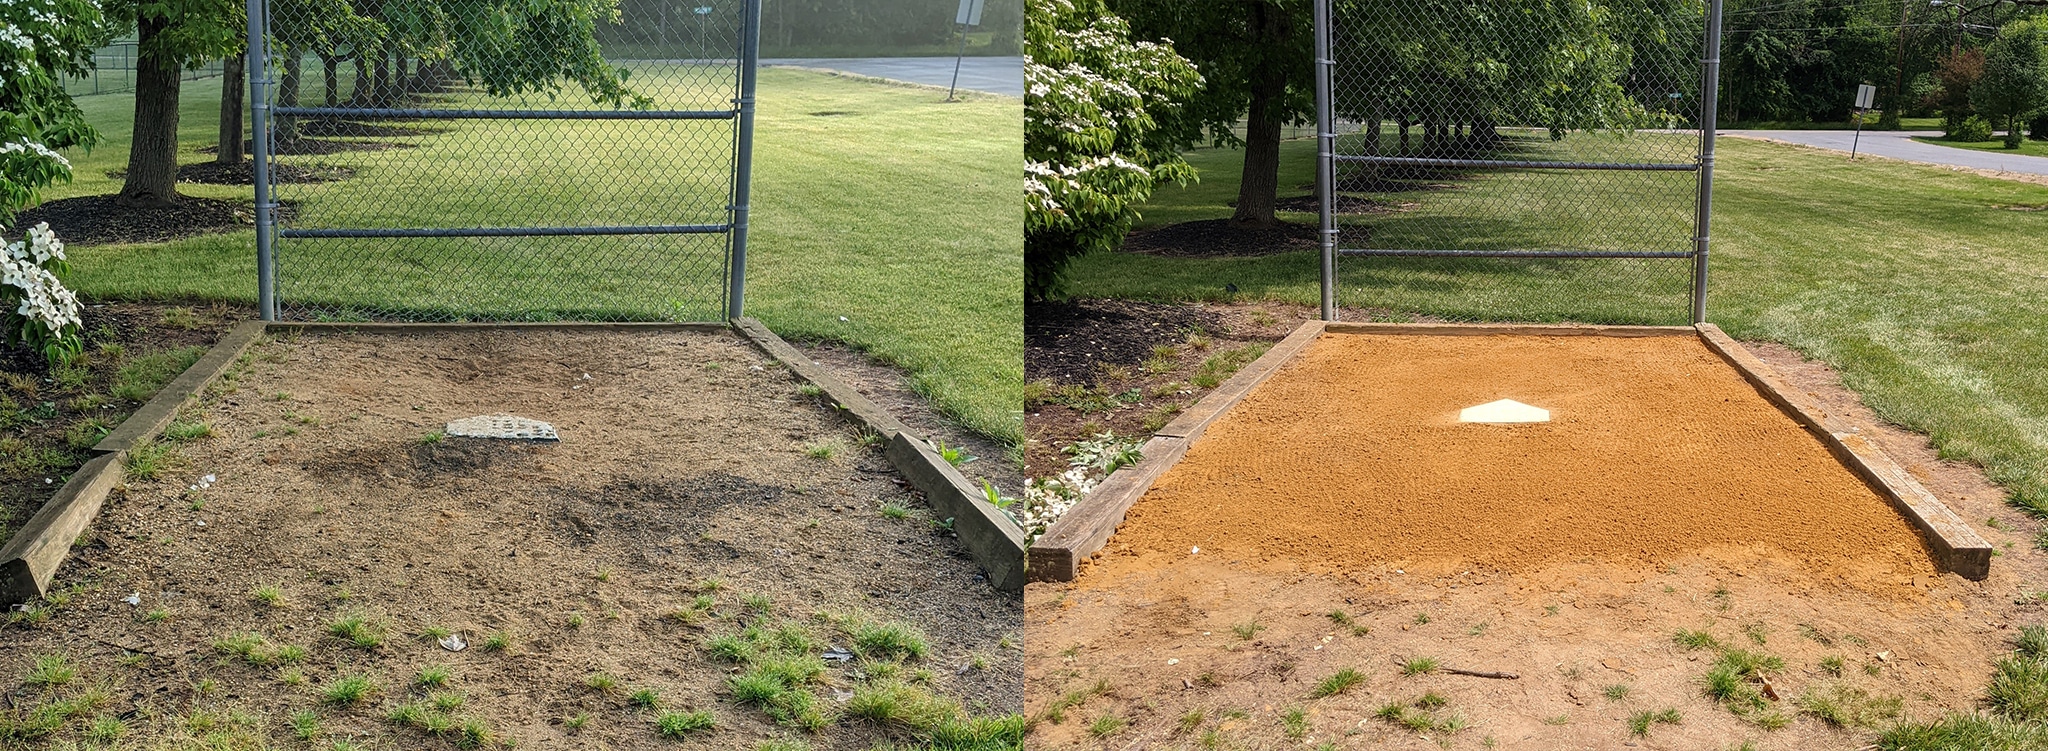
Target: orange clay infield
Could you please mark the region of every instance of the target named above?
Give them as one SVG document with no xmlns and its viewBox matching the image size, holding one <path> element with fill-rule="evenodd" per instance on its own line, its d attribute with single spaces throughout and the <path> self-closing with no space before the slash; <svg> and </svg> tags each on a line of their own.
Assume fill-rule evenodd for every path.
<svg viewBox="0 0 2048 751">
<path fill-rule="evenodd" d="M 1687 554 L 1787 557 L 1820 576 L 1892 582 L 1936 571 L 1925 542 L 1893 507 L 1695 337 L 1361 335 L 1326 333 L 1217 421 L 1130 511 L 1109 549 L 1253 560 L 1282 557 L 1314 570 L 1388 564 L 1425 574 L 1477 569 L 1514 573 L 1579 559 L 1653 564 Z M 1460 409 L 1506 398 L 1549 409 L 1551 422 L 1513 425 L 1459 423 Z"/>
</svg>

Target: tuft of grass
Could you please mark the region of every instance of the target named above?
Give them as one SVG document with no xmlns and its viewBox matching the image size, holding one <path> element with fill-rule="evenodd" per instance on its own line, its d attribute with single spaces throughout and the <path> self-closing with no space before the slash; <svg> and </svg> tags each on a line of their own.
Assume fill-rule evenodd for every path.
<svg viewBox="0 0 2048 751">
<path fill-rule="evenodd" d="M 635 706 L 652 709 L 657 709 L 662 705 L 658 690 L 651 688 L 641 688 L 629 695 L 628 702 Z"/>
<path fill-rule="evenodd" d="M 288 724 L 291 728 L 295 737 L 302 741 L 311 741 L 320 736 L 323 732 L 321 719 L 318 714 L 310 710 L 301 709 L 295 712 L 288 718 Z"/>
<path fill-rule="evenodd" d="M 172 422 L 163 432 L 163 436 L 175 442 L 189 442 L 213 436 L 215 432 L 210 424 L 202 420 L 181 420 Z"/>
<path fill-rule="evenodd" d="M 873 681 L 855 688 L 853 695 L 846 700 L 843 709 L 848 717 L 860 718 L 883 724 L 892 724 L 915 730 L 928 729 L 958 717 L 960 711 L 957 706 L 931 693 L 928 689 L 896 681 Z"/>
<path fill-rule="evenodd" d="M 1323 698 L 1340 694 L 1364 682 L 1366 677 L 1363 673 L 1353 668 L 1345 668 L 1319 682 L 1310 695 L 1314 698 Z"/>
<path fill-rule="evenodd" d="M 23 681 L 24 685 L 48 688 L 60 687 L 71 683 L 77 676 L 77 669 L 68 656 L 61 654 L 47 654 L 35 657 L 30 671 Z"/>
<path fill-rule="evenodd" d="M 1995 664 L 1991 681 L 1986 691 L 1986 704 L 1997 714 L 2010 719 L 2025 721 L 2048 721 L 2048 661 L 2018 652 L 2000 659 Z"/>
<path fill-rule="evenodd" d="M 2048 748 L 2048 725 L 2013 720 L 1995 715 L 1976 713 L 1951 713 L 1936 721 L 1899 723 L 1886 729 L 1876 737 L 1876 746 L 1885 751 L 2017 751 Z"/>
<path fill-rule="evenodd" d="M 715 716 L 708 711 L 689 711 L 685 712 L 664 712 L 656 719 L 656 730 L 659 735 L 673 739 L 683 739 L 695 733 L 714 730 L 716 726 Z"/>
<path fill-rule="evenodd" d="M 1875 728 L 1900 716 L 1904 704 L 1899 697 L 1872 696 L 1868 691 L 1839 682 L 1832 682 L 1823 687 L 1810 688 L 1795 699 L 1794 703 L 1802 714 L 1814 717 L 1834 726 L 1844 728 Z"/>
<path fill-rule="evenodd" d="M 1704 649 L 1717 649 L 1720 645 L 1717 639 L 1703 629 L 1699 630 L 1680 630 L 1673 635 L 1673 640 L 1675 644 L 1688 651 Z"/>
<path fill-rule="evenodd" d="M 413 685 L 422 688 L 433 689 L 446 687 L 452 682 L 453 676 L 449 668 L 438 664 L 422 667 L 414 677 Z"/>
<path fill-rule="evenodd" d="M 1603 689 L 1603 693 L 1606 698 L 1611 701 L 1622 701 L 1628 698 L 1632 691 L 1632 687 L 1628 684 L 1615 684 L 1607 686 Z"/>
<path fill-rule="evenodd" d="M 181 464 L 181 458 L 176 452 L 173 446 L 153 441 L 142 441 L 132 447 L 123 460 L 124 473 L 127 478 L 138 480 L 154 480 Z"/>
<path fill-rule="evenodd" d="M 321 702 L 338 706 L 354 706 L 362 704 L 378 693 L 379 688 L 375 681 L 366 675 L 359 674 L 338 678 L 321 691 Z"/>
<path fill-rule="evenodd" d="M 512 636 L 507 632 L 499 629 L 486 636 L 481 645 L 482 650 L 486 652 L 502 652 L 508 650 L 512 644 Z"/>
<path fill-rule="evenodd" d="M 929 651 L 928 641 L 923 632 L 910 624 L 899 622 L 875 623 L 864 622 L 854 626 L 850 632 L 855 651 L 864 656 L 891 659 L 922 659 Z"/>
<path fill-rule="evenodd" d="M 1844 661 L 1843 657 L 1839 655 L 1827 655 L 1819 661 L 1818 666 L 1823 672 L 1832 677 L 1839 677 L 1843 674 Z"/>
<path fill-rule="evenodd" d="M 271 608 L 280 609 L 286 607 L 287 601 L 281 586 L 273 584 L 261 586 L 252 591 L 251 596 L 254 601 Z"/>
<path fill-rule="evenodd" d="M 1633 713 L 1628 720 L 1628 727 L 1632 736 L 1640 738 L 1648 735 L 1653 724 L 1668 724 L 1675 725 L 1681 723 L 1682 717 L 1676 708 L 1669 708 L 1661 711 L 1655 712 L 1644 710 Z"/>
<path fill-rule="evenodd" d="M 1237 637 L 1242 640 L 1250 640 L 1256 637 L 1256 635 L 1267 627 L 1255 620 L 1233 625 L 1232 630 Z"/>
<path fill-rule="evenodd" d="M 1097 738 L 1107 738 L 1122 730 L 1126 726 L 1126 721 L 1112 714 L 1103 714 L 1090 724 L 1089 733 Z"/>
<path fill-rule="evenodd" d="M 1289 738 L 1298 740 L 1306 737 L 1310 729 L 1310 725 L 1305 709 L 1297 706 L 1288 709 L 1281 717 L 1281 722 L 1284 734 Z"/>
<path fill-rule="evenodd" d="M 1401 671 L 1404 676 L 1412 676 L 1431 673 L 1442 667 L 1438 658 L 1429 657 L 1419 657 L 1404 661 L 1401 667 Z"/>
<path fill-rule="evenodd" d="M 368 650 L 377 648 L 382 646 L 387 636 L 385 628 L 362 613 L 349 613 L 328 625 L 329 634 L 343 641 L 353 648 Z"/>
</svg>

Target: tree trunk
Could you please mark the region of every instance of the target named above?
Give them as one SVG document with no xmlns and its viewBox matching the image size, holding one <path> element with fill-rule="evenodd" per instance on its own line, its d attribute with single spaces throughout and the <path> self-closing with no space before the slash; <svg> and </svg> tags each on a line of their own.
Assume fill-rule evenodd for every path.
<svg viewBox="0 0 2048 751">
<path fill-rule="evenodd" d="M 369 106 L 371 102 L 370 87 L 373 81 L 368 71 L 368 63 L 364 52 L 358 51 L 355 56 L 354 62 L 355 76 L 348 105 L 355 107 Z"/>
<path fill-rule="evenodd" d="M 298 106 L 302 88 L 304 51 L 294 48 L 286 50 L 284 70 L 281 76 L 277 96 L 278 106 L 289 107 Z M 294 116 L 279 116 L 274 119 L 273 136 L 279 142 L 295 141 L 299 136 L 298 118 Z"/>
<path fill-rule="evenodd" d="M 231 166 L 239 166 L 245 155 L 243 133 L 243 109 L 246 98 L 246 56 L 237 55 L 224 61 L 222 91 L 220 110 L 216 163 Z"/>
<path fill-rule="evenodd" d="M 1285 68 L 1276 64 L 1259 65 L 1251 82 L 1243 165 L 1239 194 L 1232 221 L 1236 225 L 1269 226 L 1277 224 L 1276 209 L 1283 105 L 1287 85 Z M 1255 36 L 1264 49 L 1275 54 L 1285 49 L 1286 20 L 1279 9 L 1263 2 L 1253 5 L 1253 28 Z"/>
<path fill-rule="evenodd" d="M 334 108 L 339 106 L 338 80 L 338 66 L 341 59 L 337 56 L 322 54 L 324 98 L 324 106 Z"/>
<path fill-rule="evenodd" d="M 177 142 L 181 72 L 177 60 L 153 52 L 156 38 L 167 29 L 169 22 L 163 19 L 139 19 L 135 81 L 135 104 L 131 150 L 125 182 L 116 202 L 123 206 L 154 208 L 176 206 Z"/>
<path fill-rule="evenodd" d="M 391 84 L 391 72 L 388 55 L 379 52 L 375 62 L 374 79 L 372 90 L 372 107 L 388 107 L 392 101 Z"/>
</svg>

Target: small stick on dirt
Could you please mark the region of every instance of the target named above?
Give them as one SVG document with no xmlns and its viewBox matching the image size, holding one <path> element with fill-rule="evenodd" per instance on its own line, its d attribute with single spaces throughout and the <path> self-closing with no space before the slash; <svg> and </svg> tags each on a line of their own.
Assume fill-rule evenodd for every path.
<svg viewBox="0 0 2048 751">
<path fill-rule="evenodd" d="M 1508 672 L 1484 671 L 1467 670 L 1448 667 L 1440 667 L 1436 672 L 1474 677 L 1494 679 L 1519 679 L 1519 674 Z"/>
</svg>

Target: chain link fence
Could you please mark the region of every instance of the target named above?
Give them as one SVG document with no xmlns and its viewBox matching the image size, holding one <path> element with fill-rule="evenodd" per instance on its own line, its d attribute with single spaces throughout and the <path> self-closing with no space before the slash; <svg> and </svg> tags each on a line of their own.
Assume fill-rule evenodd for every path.
<svg viewBox="0 0 2048 751">
<path fill-rule="evenodd" d="M 1720 2 L 1662 0 L 1624 5 L 1543 0 L 1317 0 L 1319 80 L 1319 182 L 1324 186 L 1325 318 L 1334 317 L 1336 304 L 1446 320 L 1572 321 L 1610 323 L 1685 323 L 1702 315 L 1712 163 L 1712 87 Z"/>
<path fill-rule="evenodd" d="M 759 0 L 617 3 L 612 0 L 457 0 L 434 3 L 351 3 L 332 0 L 251 0 L 251 39 L 267 41 L 255 63 L 254 168 L 258 188 L 259 296 L 265 317 L 328 320 L 724 320 L 742 309 Z"/>
<path fill-rule="evenodd" d="M 117 41 L 92 53 L 93 70 L 82 76 L 64 77 L 63 82 L 66 92 L 73 97 L 133 92 L 136 77 L 137 43 L 133 41 Z M 183 71 L 182 77 L 186 82 L 214 78 L 222 76 L 222 61 L 213 60 Z"/>
</svg>

